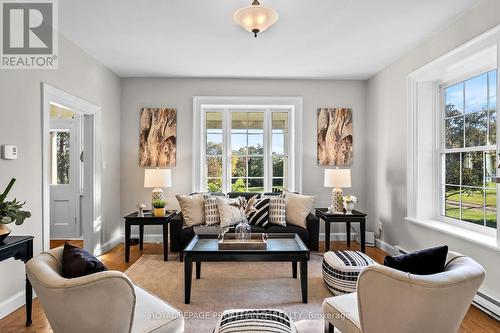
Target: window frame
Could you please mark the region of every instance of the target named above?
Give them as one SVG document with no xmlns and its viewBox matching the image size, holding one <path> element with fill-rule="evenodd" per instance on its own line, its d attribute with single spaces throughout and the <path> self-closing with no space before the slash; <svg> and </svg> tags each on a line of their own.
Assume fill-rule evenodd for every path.
<svg viewBox="0 0 500 333">
<path fill-rule="evenodd" d="M 500 162 L 499 155 L 499 144 L 500 138 L 496 135 L 496 145 L 491 145 L 457 148 L 446 148 L 445 127 L 446 129 L 446 96 L 445 92 L 446 88 L 456 85 L 480 76 L 493 70 L 497 70 L 497 92 L 498 90 L 498 70 L 497 66 L 485 66 L 473 72 L 458 76 L 450 80 L 436 83 L 436 91 L 438 96 L 435 115 L 436 114 L 437 131 L 436 135 L 437 141 L 437 151 L 435 155 L 436 171 L 436 190 L 438 201 L 437 210 L 435 214 L 437 220 L 443 222 L 462 228 L 496 237 L 499 226 L 499 221 L 500 213 L 498 209 L 498 185 L 497 188 L 497 227 L 493 228 L 467 221 L 452 218 L 444 215 L 446 202 L 443 193 L 442 187 L 448 185 L 443 183 L 445 168 L 443 156 L 448 153 L 483 152 L 496 151 L 497 163 Z M 489 138 L 489 122 L 487 128 L 487 142 Z M 500 125 L 497 118 L 497 134 Z M 465 145 L 465 121 L 464 123 L 464 147 Z M 466 115 L 465 103 L 463 109 L 463 114 Z M 464 102 L 465 102 L 465 85 L 464 87 Z M 498 116 L 498 102 L 496 111 Z M 486 90 L 489 92 L 489 84 Z M 462 204 L 460 201 L 460 213 Z M 489 120 L 489 110 L 488 112 L 488 122 Z M 483 178 L 485 171 L 483 170 Z M 487 97 L 489 102 L 489 95 Z M 462 158 L 460 162 L 462 165 Z"/>
<path fill-rule="evenodd" d="M 195 96 L 193 100 L 193 169 L 192 192 L 202 192 L 206 191 L 205 167 L 206 151 L 206 112 L 217 112 L 219 108 L 222 113 L 223 150 L 222 157 L 222 191 L 226 193 L 231 191 L 231 168 L 227 166 L 231 159 L 232 154 L 231 145 L 231 133 L 230 129 L 231 119 L 231 111 L 240 110 L 250 112 L 261 110 L 264 114 L 264 192 L 271 191 L 273 179 L 272 174 L 272 112 L 288 112 L 288 190 L 301 192 L 302 186 L 302 147 L 301 143 L 302 133 L 302 97 L 229 97 Z"/>
</svg>

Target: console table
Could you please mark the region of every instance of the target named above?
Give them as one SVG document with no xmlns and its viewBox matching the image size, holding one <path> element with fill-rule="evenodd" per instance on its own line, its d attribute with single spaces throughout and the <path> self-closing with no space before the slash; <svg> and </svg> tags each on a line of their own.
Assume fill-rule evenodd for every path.
<svg viewBox="0 0 500 333">
<path fill-rule="evenodd" d="M 152 215 L 151 211 L 145 211 L 143 217 L 139 217 L 137 212 L 132 213 L 124 217 L 125 221 L 125 262 L 129 262 L 130 248 L 131 226 L 135 225 L 139 226 L 139 247 L 141 251 L 143 247 L 144 225 L 161 225 L 163 228 L 163 243 L 164 261 L 168 261 L 168 224 L 171 219 L 177 214 L 177 211 L 173 211 L 167 211 L 164 217 L 157 217 Z"/>
<path fill-rule="evenodd" d="M 350 246 L 350 234 L 351 232 L 350 227 L 351 223 L 360 223 L 360 239 L 361 251 L 365 254 L 365 248 L 366 214 L 358 211 L 353 210 L 351 214 L 337 214 L 328 212 L 328 208 L 315 208 L 316 214 L 317 217 L 325 222 L 325 250 L 326 252 L 330 250 L 330 223 L 346 223 L 347 245 Z"/>
<path fill-rule="evenodd" d="M 9 236 L 2 242 L 0 242 L 0 261 L 12 258 L 23 261 L 25 263 L 30 260 L 33 256 L 33 236 Z M 26 326 L 30 326 L 32 322 L 32 286 L 26 275 L 25 280 L 26 314 Z"/>
</svg>

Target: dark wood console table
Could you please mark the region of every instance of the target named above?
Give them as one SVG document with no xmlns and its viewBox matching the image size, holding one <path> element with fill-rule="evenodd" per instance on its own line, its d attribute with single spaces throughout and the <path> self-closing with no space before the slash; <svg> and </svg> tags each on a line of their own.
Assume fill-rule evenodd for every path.
<svg viewBox="0 0 500 333">
<path fill-rule="evenodd" d="M 326 252 L 330 250 L 330 223 L 345 223 L 346 225 L 347 245 L 350 246 L 351 223 L 360 223 L 360 233 L 361 251 L 365 254 L 365 248 L 366 214 L 358 211 L 353 210 L 351 214 L 336 214 L 328 212 L 328 208 L 315 208 L 316 214 L 317 217 L 325 222 L 325 250 Z"/>
<path fill-rule="evenodd" d="M 25 263 L 33 257 L 33 236 L 9 236 L 2 242 L 0 242 L 0 261 L 12 258 L 23 261 Z M 25 275 L 26 286 L 25 284 L 26 308 L 26 326 L 30 326 L 32 322 L 32 287 L 30 282 Z"/>
</svg>

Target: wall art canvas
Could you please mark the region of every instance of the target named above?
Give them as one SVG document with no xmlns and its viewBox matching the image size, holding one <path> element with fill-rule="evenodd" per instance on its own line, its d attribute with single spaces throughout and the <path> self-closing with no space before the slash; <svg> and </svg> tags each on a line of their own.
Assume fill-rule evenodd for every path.
<svg viewBox="0 0 500 333">
<path fill-rule="evenodd" d="M 319 166 L 344 166 L 352 164 L 353 154 L 353 129 L 352 110 L 348 108 L 319 108 L 317 115 L 317 158 Z"/>
<path fill-rule="evenodd" d="M 176 109 L 166 108 L 144 108 L 141 110 L 140 123 L 140 166 L 145 167 L 153 167 L 176 166 Z"/>
</svg>

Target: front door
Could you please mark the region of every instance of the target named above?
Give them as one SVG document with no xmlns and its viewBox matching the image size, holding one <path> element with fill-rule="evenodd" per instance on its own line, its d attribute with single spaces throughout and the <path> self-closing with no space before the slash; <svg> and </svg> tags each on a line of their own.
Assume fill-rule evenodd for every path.
<svg viewBox="0 0 500 333">
<path fill-rule="evenodd" d="M 80 237 L 79 222 L 80 215 L 79 202 L 80 201 L 79 188 L 80 181 L 79 177 L 80 158 L 79 153 L 79 134 L 77 117 L 70 119 L 63 119 L 51 120 L 50 140 L 51 150 L 51 168 L 50 203 L 50 234 L 51 238 L 73 238 Z"/>
</svg>

